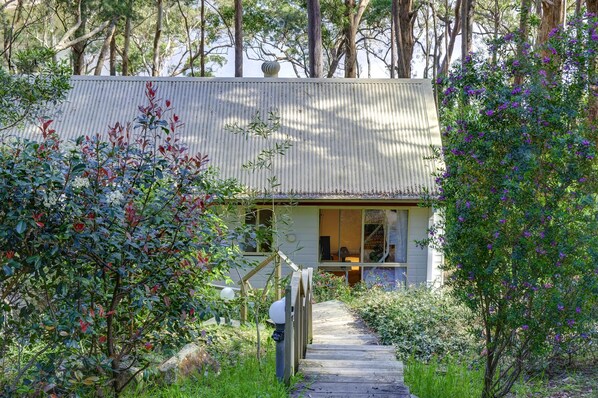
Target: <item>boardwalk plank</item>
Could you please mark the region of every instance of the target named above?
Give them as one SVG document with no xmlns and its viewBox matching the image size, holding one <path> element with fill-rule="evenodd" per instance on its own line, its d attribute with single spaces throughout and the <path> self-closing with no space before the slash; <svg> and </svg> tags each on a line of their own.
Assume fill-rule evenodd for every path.
<svg viewBox="0 0 598 398">
<path fill-rule="evenodd" d="M 296 386 L 291 396 L 295 398 L 383 398 L 387 397 L 400 398 L 410 398 L 409 390 L 403 383 L 403 364 L 396 360 L 394 347 L 379 345 L 377 337 L 364 325 L 363 321 L 350 312 L 342 302 L 332 301 L 314 305 L 313 310 L 313 342 L 307 348 L 306 358 L 300 361 L 299 370 L 304 376 L 304 381 Z"/>
</svg>

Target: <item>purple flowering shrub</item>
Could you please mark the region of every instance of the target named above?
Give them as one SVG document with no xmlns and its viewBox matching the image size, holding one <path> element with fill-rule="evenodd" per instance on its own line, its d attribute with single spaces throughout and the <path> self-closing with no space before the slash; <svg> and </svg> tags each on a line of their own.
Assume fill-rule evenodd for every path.
<svg viewBox="0 0 598 398">
<path fill-rule="evenodd" d="M 524 43 L 515 43 L 521 50 L 522 58 L 508 54 L 513 37 L 507 37 L 493 50 L 501 53 L 498 64 L 474 54 L 467 58 L 465 64 L 437 82 L 441 97 L 441 117 L 443 128 L 442 156 L 446 167 L 437 174 L 439 193 L 429 203 L 443 211 L 443 221 L 433 231 L 443 231 L 442 235 L 434 234 L 430 239 L 444 252 L 451 289 L 483 320 L 480 334 L 485 340 L 484 360 L 486 366 L 483 397 L 501 397 L 506 395 L 533 355 L 572 343 L 596 338 L 596 295 L 598 291 L 598 175 L 597 158 L 598 128 L 588 115 L 589 105 L 597 94 L 596 56 L 598 49 L 598 24 L 596 19 L 585 19 L 556 30 L 543 48 L 535 49 Z"/>
<path fill-rule="evenodd" d="M 17 140 L 3 142 L 0 151 L 0 296 L 3 302 L 1 310 L 0 357 L 9 358 L 17 350 L 31 356 L 23 363 L 2 362 L 1 395 L 15 393 L 26 394 L 42 391 L 65 395 L 109 387 L 115 396 L 124 389 L 137 373 L 143 372 L 152 362 L 155 348 L 166 352 L 192 337 L 196 321 L 210 306 L 205 289 L 210 278 L 221 278 L 238 253 L 230 244 L 230 234 L 221 218 L 219 209 L 224 199 L 233 197 L 239 190 L 232 181 L 220 181 L 208 167 L 206 156 L 190 155 L 178 138 L 181 122 L 168 101 L 160 100 L 154 87 L 148 83 L 146 90 L 147 105 L 139 107 L 140 115 L 133 125 L 115 124 L 105 136 L 82 137 L 75 142 L 63 142 L 48 120 L 42 124 L 40 142 Z"/>
</svg>

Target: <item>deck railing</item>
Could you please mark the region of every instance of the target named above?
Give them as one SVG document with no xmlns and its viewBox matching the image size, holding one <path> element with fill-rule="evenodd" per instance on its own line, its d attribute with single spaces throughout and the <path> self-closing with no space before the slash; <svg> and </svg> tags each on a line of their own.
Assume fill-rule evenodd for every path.
<svg viewBox="0 0 598 398">
<path fill-rule="evenodd" d="M 282 297 L 281 289 L 282 269 L 283 262 L 295 272 L 299 271 L 299 267 L 295 264 L 281 251 L 276 251 L 265 259 L 253 269 L 243 276 L 239 282 L 242 301 L 240 318 L 243 323 L 247 321 L 248 307 L 248 294 L 252 287 L 249 280 L 259 272 L 273 262 L 274 262 L 274 272 L 268 279 L 264 288 L 264 293 L 266 293 L 270 280 L 273 275 L 276 301 Z"/>
<path fill-rule="evenodd" d="M 291 279 L 285 290 L 285 327 L 284 342 L 285 346 L 284 365 L 284 373 L 283 380 L 288 385 L 292 376 L 296 373 L 299 365 L 299 360 L 305 357 L 307 346 L 311 341 L 313 332 L 312 323 L 312 303 L 313 299 L 312 288 L 312 283 L 313 269 L 309 268 L 293 272 Z"/>
</svg>

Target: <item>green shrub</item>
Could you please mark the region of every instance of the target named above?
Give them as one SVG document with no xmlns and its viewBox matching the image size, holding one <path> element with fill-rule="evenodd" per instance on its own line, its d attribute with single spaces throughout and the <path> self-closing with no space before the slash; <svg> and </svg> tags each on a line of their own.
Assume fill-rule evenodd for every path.
<svg viewBox="0 0 598 398">
<path fill-rule="evenodd" d="M 377 331 L 383 343 L 396 345 L 397 355 L 401 360 L 412 356 L 419 360 L 427 361 L 434 356 L 442 358 L 447 355 L 462 357 L 470 353 L 476 346 L 476 342 L 471 333 L 471 325 L 475 325 L 474 318 L 471 312 L 449 295 L 439 291 L 435 291 L 425 288 L 412 288 L 388 292 L 378 289 L 371 289 L 362 293 L 354 302 L 354 306 L 368 325 Z"/>
<path fill-rule="evenodd" d="M 349 301 L 351 297 L 351 288 L 346 283 L 345 279 L 339 276 L 337 276 L 329 272 L 317 270 L 313 275 L 313 294 L 316 302 L 321 302 L 331 300 Z"/>
<path fill-rule="evenodd" d="M 435 358 L 431 359 L 428 363 L 424 363 L 413 358 L 408 359 L 405 368 L 405 382 L 409 387 L 412 393 L 416 395 L 420 398 L 454 398 L 479 397 L 482 391 L 483 369 L 469 367 L 463 362 L 449 356 L 441 360 Z"/>
</svg>

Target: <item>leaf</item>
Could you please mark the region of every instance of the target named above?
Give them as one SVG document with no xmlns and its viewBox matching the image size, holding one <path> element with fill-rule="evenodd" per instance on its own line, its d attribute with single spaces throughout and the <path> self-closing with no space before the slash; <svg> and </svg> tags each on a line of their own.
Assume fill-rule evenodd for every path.
<svg viewBox="0 0 598 398">
<path fill-rule="evenodd" d="M 22 234 L 26 231 L 27 227 L 27 225 L 25 221 L 22 220 L 18 222 L 15 229 L 18 234 Z"/>
<path fill-rule="evenodd" d="M 86 378 L 82 381 L 82 384 L 87 385 L 92 385 L 97 382 L 99 381 L 99 377 L 95 376 L 91 376 Z"/>
<path fill-rule="evenodd" d="M 79 163 L 72 168 L 72 173 L 75 174 L 83 171 L 84 169 L 85 171 L 86 165 L 83 163 Z"/>
<path fill-rule="evenodd" d="M 6 276 L 10 276 L 14 273 L 12 268 L 7 265 L 4 265 L 3 268 L 3 270 Z"/>
</svg>

